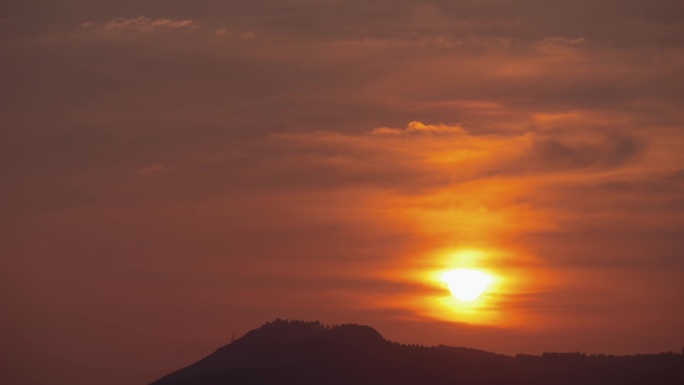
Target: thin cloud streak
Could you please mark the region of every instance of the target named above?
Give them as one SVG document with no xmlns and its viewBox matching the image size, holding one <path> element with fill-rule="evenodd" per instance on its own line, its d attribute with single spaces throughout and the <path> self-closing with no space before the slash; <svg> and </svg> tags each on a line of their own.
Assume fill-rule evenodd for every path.
<svg viewBox="0 0 684 385">
<path fill-rule="evenodd" d="M 166 31 L 184 29 L 190 30 L 197 28 L 195 21 L 191 20 L 174 20 L 165 18 L 155 19 L 151 19 L 145 16 L 130 18 L 119 18 L 110 20 L 99 25 L 93 22 L 85 22 L 80 25 L 86 29 L 94 27 L 98 28 L 106 32 L 133 31 L 147 33 L 157 31 Z"/>
</svg>

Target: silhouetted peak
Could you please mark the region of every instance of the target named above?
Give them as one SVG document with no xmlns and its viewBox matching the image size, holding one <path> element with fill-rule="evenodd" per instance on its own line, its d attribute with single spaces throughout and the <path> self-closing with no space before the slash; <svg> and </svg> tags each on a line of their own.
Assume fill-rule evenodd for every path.
<svg viewBox="0 0 684 385">
<path fill-rule="evenodd" d="M 235 342 L 241 344 L 256 342 L 263 343 L 275 343 L 295 341 L 303 341 L 316 339 L 335 340 L 354 342 L 370 343 L 375 342 L 384 342 L 385 340 L 379 332 L 369 326 L 353 324 L 331 325 L 325 325 L 318 321 L 309 321 L 277 319 L 271 322 L 268 322 L 260 327 L 249 332 Z"/>
<path fill-rule="evenodd" d="M 459 383 L 487 385 L 545 385 L 549 384 L 568 385 L 644 384 L 675 385 L 684 384 L 683 356 L 673 352 L 650 355 L 622 356 L 588 355 L 580 352 L 568 353 L 546 353 L 536 356 L 523 354 L 512 357 L 463 347 L 406 345 L 387 341 L 375 330 L 368 326 L 349 324 L 330 326 L 317 322 L 277 319 L 249 332 L 239 339 L 197 362 L 155 381 L 152 385 L 217 385 L 308 384 L 319 385 L 376 384 L 413 385 L 417 384 L 448 385 Z"/>
<path fill-rule="evenodd" d="M 366 341 L 385 341 L 384 337 L 376 330 L 370 326 L 354 324 L 344 324 L 331 327 L 330 332 L 341 336 L 348 337 L 352 339 L 360 339 Z"/>
</svg>

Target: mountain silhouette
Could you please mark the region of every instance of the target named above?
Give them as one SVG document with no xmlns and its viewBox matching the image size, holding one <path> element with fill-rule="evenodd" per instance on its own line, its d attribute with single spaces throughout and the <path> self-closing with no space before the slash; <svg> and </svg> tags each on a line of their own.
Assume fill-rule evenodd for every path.
<svg viewBox="0 0 684 385">
<path fill-rule="evenodd" d="M 649 384 L 684 385 L 684 354 L 668 353 L 628 356 L 588 355 L 581 353 L 545 353 L 539 356 L 527 355 L 508 356 L 462 347 L 406 345 L 388 341 L 372 327 L 352 324 L 329 326 L 316 322 L 292 321 L 276 319 L 248 333 L 197 362 L 155 381 L 151 385 L 377 385 L 418 385 L 422 384 L 437 385 L 472 384 L 481 385 L 538 385 L 557 384 L 564 385 Z"/>
</svg>

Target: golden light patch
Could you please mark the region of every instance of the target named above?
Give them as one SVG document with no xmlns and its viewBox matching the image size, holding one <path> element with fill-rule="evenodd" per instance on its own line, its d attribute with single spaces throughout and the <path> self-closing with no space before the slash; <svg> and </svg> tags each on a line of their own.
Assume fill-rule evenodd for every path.
<svg viewBox="0 0 684 385">
<path fill-rule="evenodd" d="M 494 250 L 475 248 L 464 248 L 459 250 L 449 249 L 436 250 L 418 263 L 407 263 L 399 270 L 390 275 L 395 279 L 414 281 L 424 286 L 425 291 L 408 294 L 397 301 L 400 306 L 410 309 L 420 316 L 442 321 L 486 325 L 495 325 L 504 326 L 502 323 L 500 303 L 503 291 L 508 290 L 509 280 L 500 274 L 497 267 L 498 252 Z M 505 319 L 508 327 L 509 317 Z"/>
<path fill-rule="evenodd" d="M 492 280 L 491 276 L 478 270 L 470 269 L 458 269 L 454 270 L 448 271 L 442 275 L 442 279 L 447 285 L 449 290 L 454 297 L 459 300 L 468 302 L 477 299 L 487 288 L 491 284 Z"/>
</svg>

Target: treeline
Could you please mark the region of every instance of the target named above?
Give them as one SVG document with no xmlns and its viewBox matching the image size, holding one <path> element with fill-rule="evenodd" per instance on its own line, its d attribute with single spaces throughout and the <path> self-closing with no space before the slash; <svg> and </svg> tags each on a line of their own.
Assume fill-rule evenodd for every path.
<svg viewBox="0 0 684 385">
<path fill-rule="evenodd" d="M 200 361 L 157 381 L 153 385 L 256 385 L 265 383 L 303 385 L 412 385 L 419 384 L 442 385 L 466 384 L 487 385 L 607 385 L 614 384 L 653 385 L 684 385 L 684 355 L 673 352 L 625 356 L 597 354 L 586 354 L 582 352 L 557 353 L 549 352 L 538 355 L 523 354 L 508 356 L 469 348 L 440 345 L 431 347 L 415 344 L 402 344 L 385 340 L 374 328 L 358 324 L 328 325 L 315 321 L 276 319 L 248 333 Z"/>
</svg>

